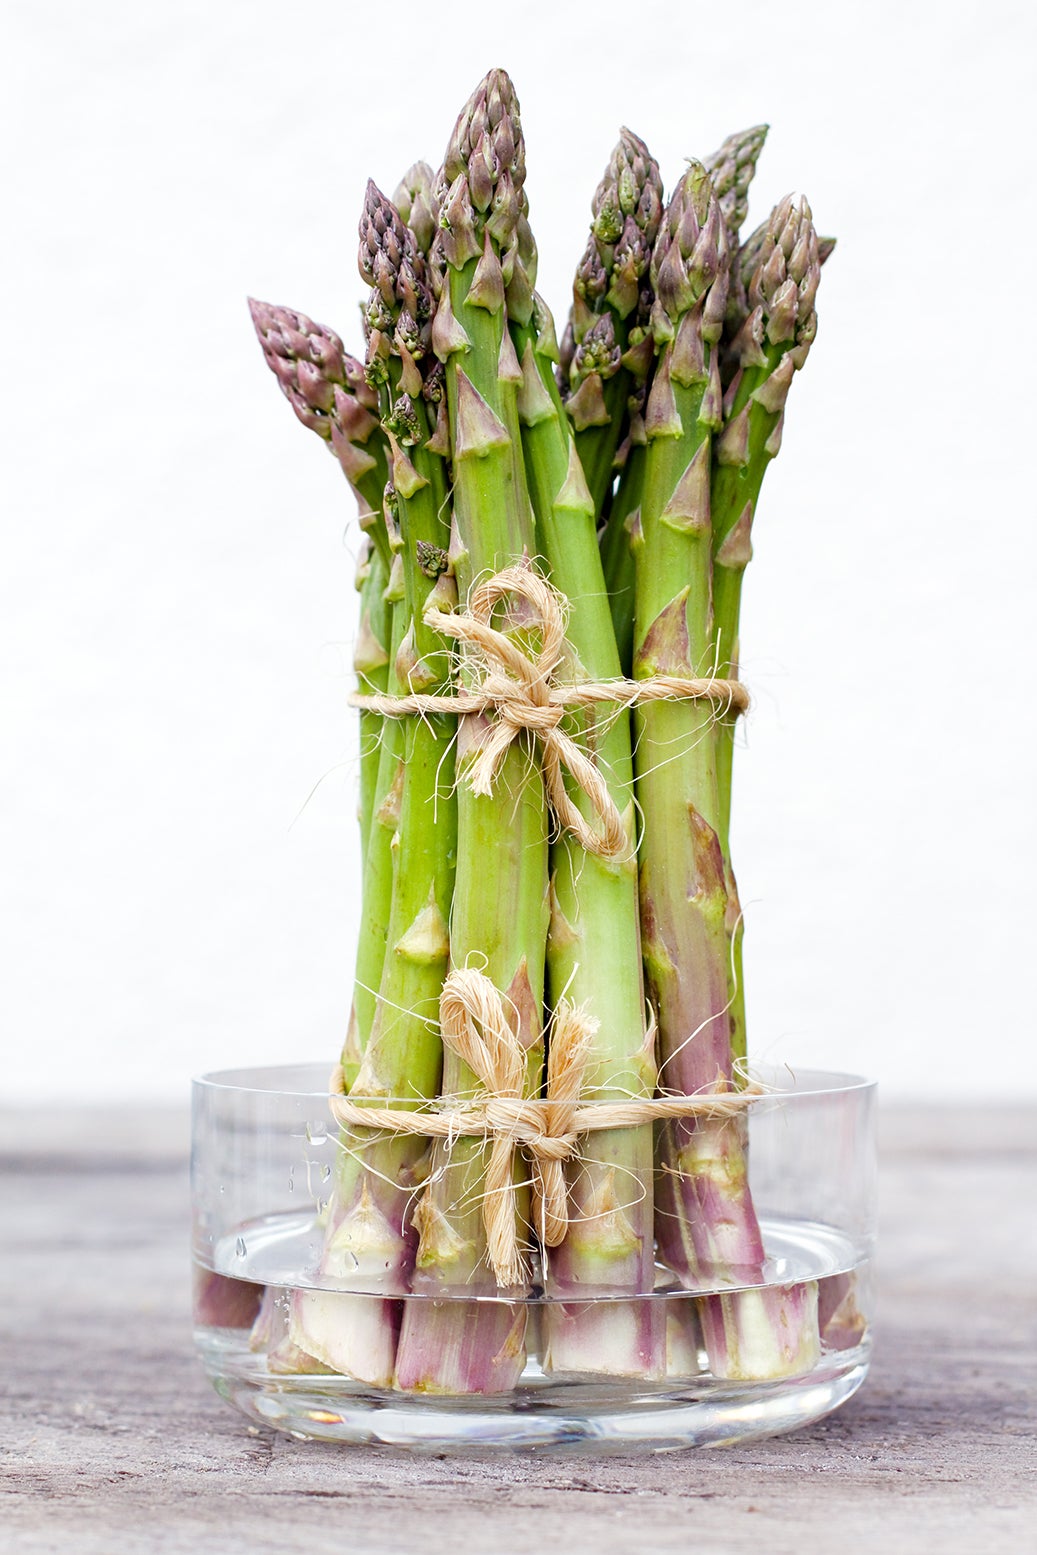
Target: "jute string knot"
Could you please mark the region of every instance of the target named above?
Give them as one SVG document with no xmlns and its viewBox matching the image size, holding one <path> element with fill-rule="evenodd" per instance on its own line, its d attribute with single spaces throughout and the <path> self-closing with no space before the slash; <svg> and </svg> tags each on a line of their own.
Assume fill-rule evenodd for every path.
<svg viewBox="0 0 1037 1555">
<path fill-rule="evenodd" d="M 562 1164 L 572 1156 L 578 1137 L 572 1128 L 591 1041 L 598 1024 L 563 1000 L 554 1020 L 544 1102 L 522 1099 L 527 1059 L 502 996 L 487 975 L 469 967 L 450 972 L 441 995 L 440 1016 L 443 1042 L 470 1068 L 487 1093 L 480 1109 L 492 1141 L 482 1208 L 488 1258 L 499 1286 L 516 1286 L 522 1277 L 515 1184 L 515 1150 L 522 1146 L 531 1166 L 534 1224 L 545 1247 L 559 1246 L 568 1228 L 567 1189 Z"/>
<path fill-rule="evenodd" d="M 430 626 L 466 645 L 479 667 L 474 678 L 478 693 L 496 713 L 489 734 L 467 774 L 473 793 L 489 795 L 512 741 L 523 731 L 539 739 L 547 800 L 558 825 L 576 837 L 585 849 L 611 859 L 629 854 L 631 844 L 618 809 L 599 770 L 562 726 L 566 703 L 552 698 L 557 673 L 567 657 L 565 599 L 545 578 L 527 566 L 511 566 L 473 588 L 466 612 L 449 614 L 432 610 L 425 617 Z M 540 651 L 531 653 L 491 623 L 500 605 L 523 599 L 540 629 Z M 567 770 L 574 785 L 585 794 L 599 826 L 592 825 L 570 796 L 563 776 Z"/>
<path fill-rule="evenodd" d="M 508 567 L 474 588 L 463 611 L 451 613 L 430 605 L 423 616 L 427 626 L 465 646 L 467 687 L 453 694 L 413 693 L 401 696 L 353 694 L 351 705 L 390 717 L 451 713 L 461 716 L 484 713 L 492 716 L 489 730 L 469 768 L 468 783 L 475 794 L 490 794 L 509 748 L 521 733 L 539 741 L 547 799 L 557 826 L 575 837 L 587 851 L 606 858 L 629 858 L 633 846 L 602 772 L 562 725 L 568 711 L 604 704 L 626 707 L 659 700 L 703 699 L 734 717 L 750 705 L 745 687 L 737 680 L 659 675 L 640 680 L 570 681 L 559 673 L 572 658 L 566 639 L 566 598 L 528 564 Z M 500 605 L 507 604 L 514 618 L 516 601 L 523 601 L 540 635 L 539 652 L 518 642 L 492 624 Z M 566 773 L 571 786 L 586 797 L 590 820 L 568 791 Z"/>
<path fill-rule="evenodd" d="M 719 1078 L 716 1092 L 691 1096 L 667 1096 L 584 1103 L 582 1090 L 597 1020 L 562 999 L 555 1009 L 549 1035 L 544 1099 L 523 1098 L 527 1059 L 506 1001 L 485 973 L 464 967 L 448 974 L 440 999 L 442 1041 L 471 1069 L 482 1091 L 470 1099 L 444 1098 L 434 1112 L 381 1106 L 345 1096 L 342 1067 L 332 1073 L 330 1107 L 337 1120 L 346 1125 L 422 1136 L 450 1143 L 460 1136 L 486 1136 L 491 1142 L 481 1206 L 489 1263 L 501 1288 L 515 1287 L 524 1279 L 515 1178 L 515 1151 L 521 1148 L 529 1162 L 532 1185 L 531 1223 L 545 1249 L 561 1245 L 570 1225 L 565 1167 L 576 1157 L 580 1136 L 605 1129 L 641 1127 L 663 1119 L 693 1118 L 723 1120 L 743 1112 L 764 1094 L 757 1085 L 731 1091 Z"/>
</svg>

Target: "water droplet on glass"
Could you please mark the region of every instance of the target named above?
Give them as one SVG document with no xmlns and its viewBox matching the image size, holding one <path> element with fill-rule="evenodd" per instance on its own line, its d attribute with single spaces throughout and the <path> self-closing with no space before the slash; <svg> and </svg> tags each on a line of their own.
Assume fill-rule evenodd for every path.
<svg viewBox="0 0 1037 1555">
<path fill-rule="evenodd" d="M 244 1259 L 247 1254 L 247 1246 L 244 1238 L 240 1235 L 236 1241 L 235 1249 L 236 1255 L 239 1259 Z"/>
<path fill-rule="evenodd" d="M 326 1183 L 330 1178 L 332 1174 L 332 1169 L 329 1163 L 322 1168 L 321 1180 Z"/>
</svg>

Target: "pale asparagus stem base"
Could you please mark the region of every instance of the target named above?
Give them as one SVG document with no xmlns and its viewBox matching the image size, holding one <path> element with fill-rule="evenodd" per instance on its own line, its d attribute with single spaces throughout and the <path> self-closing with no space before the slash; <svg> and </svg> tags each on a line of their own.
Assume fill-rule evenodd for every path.
<svg viewBox="0 0 1037 1555">
<path fill-rule="evenodd" d="M 636 871 L 630 719 L 610 709 L 604 718 L 584 713 L 567 718 L 568 730 L 596 757 L 630 837 L 629 857 L 608 860 L 588 852 L 572 836 L 560 835 L 551 848 L 552 918 L 546 953 L 551 1005 L 564 997 L 596 1022 L 583 1089 L 588 1101 L 651 1095 L 655 1077 L 653 1055 L 646 1039 Z M 553 581 L 570 602 L 567 638 L 573 651 L 573 677 L 612 678 L 620 673 L 594 524 L 595 512 L 565 419 L 547 352 L 538 343 L 554 335 L 542 303 L 538 326 L 513 331 L 524 378 L 519 402 L 526 470 L 541 542 Z M 655 1279 L 652 1221 L 652 1128 L 592 1133 L 583 1143 L 579 1165 L 566 1171 L 571 1204 L 570 1229 L 561 1245 L 545 1253 L 545 1290 L 551 1296 L 651 1291 Z M 663 1319 L 650 1303 L 616 1303 L 586 1310 L 548 1306 L 543 1313 L 547 1368 L 571 1373 L 658 1376 L 664 1371 Z M 570 795 L 588 820 L 594 815 L 585 795 L 571 785 Z"/>
<path fill-rule="evenodd" d="M 394 1385 L 400 1391 L 445 1395 L 491 1395 L 509 1392 L 515 1387 L 525 1366 L 527 1317 L 522 1305 L 492 1300 L 460 1302 L 417 1301 L 406 1301 L 403 1328 Z"/>
<path fill-rule="evenodd" d="M 811 1371 L 820 1358 L 817 1281 L 805 1281 L 797 1284 L 704 1297 L 696 1304 L 712 1375 L 730 1381 L 753 1381 L 791 1377 Z"/>
<path fill-rule="evenodd" d="M 252 1328 L 249 1343 L 251 1351 L 264 1355 L 267 1368 L 273 1374 L 326 1374 L 334 1369 L 298 1347 L 290 1338 L 292 1291 L 284 1287 L 268 1286 L 264 1288 L 260 1309 Z"/>
<path fill-rule="evenodd" d="M 545 1252 L 545 1292 L 556 1300 L 543 1310 L 544 1368 L 547 1372 L 656 1378 L 666 1374 L 666 1315 L 658 1301 L 610 1300 L 596 1304 L 564 1303 L 564 1296 L 611 1296 L 627 1290 L 651 1291 L 654 1280 L 654 1245 L 649 1218 L 645 1232 L 644 1211 L 654 1202 L 651 1128 L 626 1131 L 637 1136 L 629 1143 L 618 1138 L 624 1131 L 604 1131 L 594 1137 L 581 1164 L 568 1178 L 570 1226 L 562 1246 Z"/>
<path fill-rule="evenodd" d="M 823 1278 L 818 1284 L 818 1325 L 822 1342 L 830 1350 L 852 1349 L 861 1342 L 867 1330 L 867 1321 L 858 1304 L 858 1276 L 856 1272 L 848 1272 Z"/>
<path fill-rule="evenodd" d="M 292 1292 L 287 1340 L 298 1357 L 308 1357 L 330 1371 L 376 1387 L 389 1388 L 393 1375 L 400 1303 L 378 1300 L 368 1295 L 299 1289 Z"/>
<path fill-rule="evenodd" d="M 666 1315 L 661 1302 L 649 1300 L 640 1301 L 618 1301 L 555 1303 L 543 1310 L 545 1342 L 542 1366 L 547 1373 L 581 1376 L 604 1375 L 650 1381 L 667 1375 Z"/>
</svg>

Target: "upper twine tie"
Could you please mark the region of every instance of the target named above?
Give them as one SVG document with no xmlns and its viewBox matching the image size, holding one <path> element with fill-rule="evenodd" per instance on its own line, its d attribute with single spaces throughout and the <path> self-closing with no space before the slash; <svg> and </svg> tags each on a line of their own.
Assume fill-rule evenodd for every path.
<svg viewBox="0 0 1037 1555">
<path fill-rule="evenodd" d="M 511 743 L 523 729 L 539 738 L 547 800 L 558 824 L 577 838 L 586 850 L 611 858 L 627 855 L 631 846 L 618 809 L 598 768 L 561 727 L 566 705 L 551 698 L 555 675 L 566 655 L 564 597 L 530 567 L 511 566 L 476 587 L 469 596 L 467 613 L 430 613 L 429 624 L 473 649 L 482 661 L 482 673 L 476 677 L 478 689 L 497 713 L 489 735 L 472 764 L 468 776 L 472 792 L 488 796 Z M 539 619 L 542 630 L 541 648 L 534 656 L 491 624 L 495 608 L 515 595 L 526 600 Z M 566 789 L 564 770 L 587 797 L 600 823 L 600 832 L 590 825 Z"/>
<path fill-rule="evenodd" d="M 557 673 L 567 658 L 565 599 L 549 582 L 527 564 L 508 567 L 473 589 L 464 612 L 448 613 L 433 606 L 425 611 L 425 624 L 473 649 L 472 685 L 456 694 L 353 695 L 352 705 L 393 717 L 451 712 L 461 715 L 482 712 L 495 713 L 489 734 L 469 767 L 468 781 L 473 793 L 489 795 L 510 744 L 523 730 L 539 739 L 547 798 L 558 826 L 574 835 L 586 850 L 607 858 L 629 857 L 633 847 L 602 773 L 561 725 L 567 709 L 610 703 L 623 707 L 655 700 L 707 699 L 737 714 L 748 707 L 748 694 L 738 680 L 655 676 L 642 680 L 559 682 Z M 531 652 L 491 624 L 496 607 L 516 596 L 526 601 L 541 627 L 540 652 Z M 590 823 L 567 790 L 564 773 L 587 798 L 599 826 Z"/>
</svg>

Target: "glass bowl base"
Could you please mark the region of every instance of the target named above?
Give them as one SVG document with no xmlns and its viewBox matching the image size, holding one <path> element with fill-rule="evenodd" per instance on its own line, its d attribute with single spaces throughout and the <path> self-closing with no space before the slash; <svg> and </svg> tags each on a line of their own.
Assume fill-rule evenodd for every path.
<svg viewBox="0 0 1037 1555">
<path fill-rule="evenodd" d="M 255 1424 L 283 1432 L 298 1440 L 383 1446 L 429 1453 L 545 1449 L 598 1454 L 677 1450 L 734 1444 L 804 1428 L 845 1403 L 860 1387 L 868 1371 L 868 1344 L 843 1353 L 825 1355 L 812 1371 L 794 1378 L 765 1383 L 724 1384 L 708 1378 L 668 1388 L 640 1388 L 631 1382 L 611 1383 L 553 1382 L 550 1387 L 520 1388 L 500 1397 L 469 1398 L 403 1394 L 324 1376 L 277 1377 L 255 1363 L 240 1368 L 223 1365 L 212 1333 L 202 1355 L 216 1391 Z"/>
</svg>

